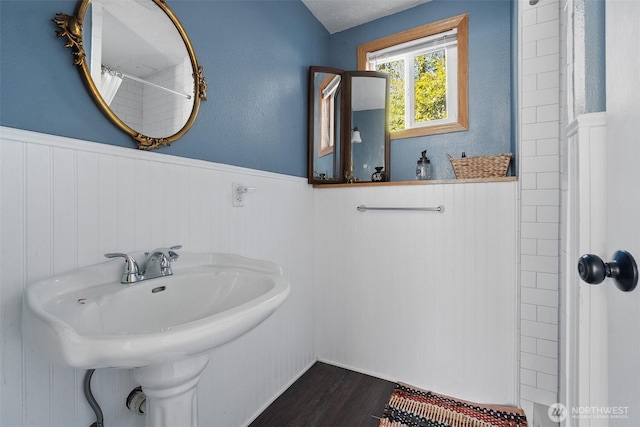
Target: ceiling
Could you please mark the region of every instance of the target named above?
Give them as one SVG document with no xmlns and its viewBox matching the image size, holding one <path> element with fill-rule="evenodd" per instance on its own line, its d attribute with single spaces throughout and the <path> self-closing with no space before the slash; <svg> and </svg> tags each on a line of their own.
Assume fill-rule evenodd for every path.
<svg viewBox="0 0 640 427">
<path fill-rule="evenodd" d="M 188 56 L 184 41 L 163 10 L 150 0 L 121 1 L 109 0 L 92 0 L 92 13 L 98 11 L 97 6 L 101 5 L 102 25 L 102 33 L 98 32 L 97 36 L 102 36 L 102 64 L 106 66 L 137 77 L 145 78 L 157 72 L 183 63 Z"/>
<path fill-rule="evenodd" d="M 327 30 L 332 34 L 338 32 L 396 13 L 430 1 L 431 0 L 301 0 L 305 5 Z"/>
</svg>

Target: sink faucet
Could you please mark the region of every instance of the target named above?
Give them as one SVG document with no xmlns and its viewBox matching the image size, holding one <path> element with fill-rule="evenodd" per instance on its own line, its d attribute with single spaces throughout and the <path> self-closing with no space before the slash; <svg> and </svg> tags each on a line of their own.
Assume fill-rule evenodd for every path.
<svg viewBox="0 0 640 427">
<path fill-rule="evenodd" d="M 168 248 L 159 248 L 145 254 L 146 258 L 142 270 L 138 265 L 135 259 L 130 255 L 123 253 L 106 253 L 105 257 L 110 258 L 123 257 L 125 260 L 125 266 L 120 283 L 129 284 L 159 277 L 169 276 L 173 274 L 171 262 L 176 260 L 180 255 L 175 251 L 183 247 L 179 245 Z"/>
</svg>

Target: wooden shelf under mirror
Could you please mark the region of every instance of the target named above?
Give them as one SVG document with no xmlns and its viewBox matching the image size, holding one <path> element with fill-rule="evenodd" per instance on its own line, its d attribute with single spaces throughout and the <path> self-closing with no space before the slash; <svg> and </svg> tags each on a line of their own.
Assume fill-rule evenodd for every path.
<svg viewBox="0 0 640 427">
<path fill-rule="evenodd" d="M 510 182 L 517 181 L 517 176 L 507 176 L 505 177 L 482 178 L 464 179 L 427 180 L 380 182 L 365 182 L 367 181 L 353 183 L 329 184 L 314 184 L 313 188 L 344 188 L 380 186 L 416 185 L 454 184 L 473 183 L 502 182 Z"/>
</svg>

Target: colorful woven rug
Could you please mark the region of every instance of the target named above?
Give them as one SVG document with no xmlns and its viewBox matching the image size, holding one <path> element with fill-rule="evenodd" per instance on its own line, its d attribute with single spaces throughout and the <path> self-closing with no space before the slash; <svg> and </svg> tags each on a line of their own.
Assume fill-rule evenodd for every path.
<svg viewBox="0 0 640 427">
<path fill-rule="evenodd" d="M 487 405 L 465 401 L 423 390 L 404 384 L 398 383 L 385 409 L 384 414 L 380 421 L 379 427 L 527 427 L 527 421 L 523 410 L 509 406 Z"/>
</svg>

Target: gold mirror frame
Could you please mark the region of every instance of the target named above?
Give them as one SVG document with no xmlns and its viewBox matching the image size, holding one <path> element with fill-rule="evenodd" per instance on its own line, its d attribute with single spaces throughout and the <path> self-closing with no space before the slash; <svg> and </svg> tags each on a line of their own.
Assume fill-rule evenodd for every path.
<svg viewBox="0 0 640 427">
<path fill-rule="evenodd" d="M 163 0 L 152 0 L 156 5 L 167 15 L 178 31 L 186 47 L 192 66 L 194 82 L 194 103 L 191 113 L 184 126 L 176 133 L 167 137 L 151 137 L 140 133 L 129 126 L 116 115 L 104 100 L 91 76 L 83 43 L 83 20 L 92 0 L 80 0 L 75 16 L 70 16 L 60 12 L 52 19 L 61 29 L 56 32 L 57 36 L 66 38 L 65 47 L 72 49 L 73 61 L 79 68 L 82 77 L 92 97 L 102 111 L 115 125 L 134 139 L 141 150 L 151 150 L 163 146 L 167 146 L 184 135 L 193 124 L 199 111 L 200 101 L 206 101 L 207 95 L 207 85 L 203 76 L 203 67 L 198 65 L 195 53 L 185 30 L 177 18 Z"/>
</svg>

